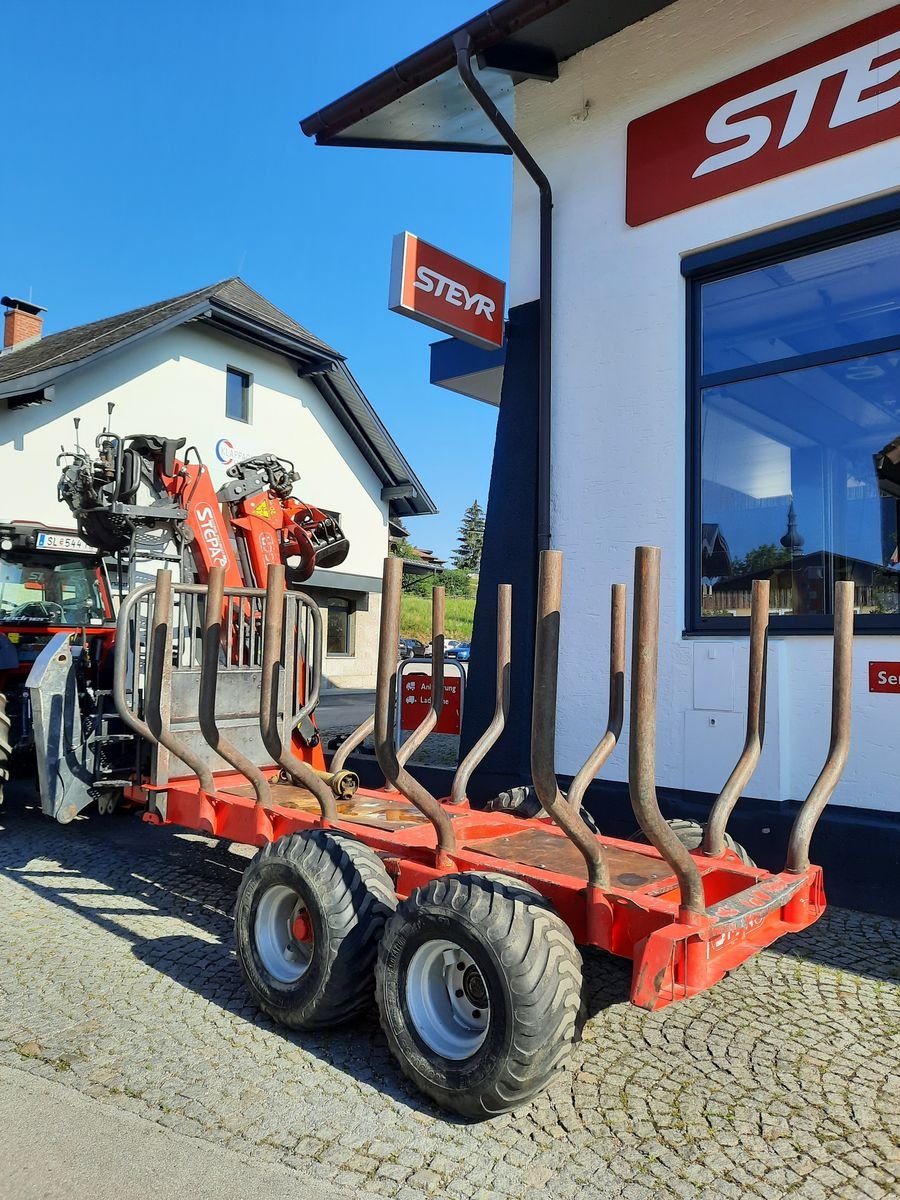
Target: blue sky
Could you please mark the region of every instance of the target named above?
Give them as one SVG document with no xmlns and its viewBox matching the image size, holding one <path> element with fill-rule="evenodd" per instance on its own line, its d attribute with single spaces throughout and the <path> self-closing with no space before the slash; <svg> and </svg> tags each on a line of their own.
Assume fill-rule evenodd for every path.
<svg viewBox="0 0 900 1200">
<path fill-rule="evenodd" d="M 428 344 L 439 335 L 386 309 L 392 235 L 405 228 L 505 278 L 508 272 L 511 165 L 505 157 L 317 147 L 300 133 L 297 121 L 486 7 L 477 0 L 414 3 L 409 0 L 332 0 L 328 5 L 279 0 L 253 6 L 242 0 L 154 0 L 153 5 L 104 0 L 44 0 L 39 4 L 6 4 L 0 53 L 5 116 L 0 168 L 4 213 L 0 246 L 0 291 L 28 297 L 48 308 L 45 330 L 50 332 L 182 292 L 235 273 L 347 355 L 352 370 L 442 512 L 410 523 L 413 541 L 448 555 L 464 509 L 475 497 L 486 503 L 496 411 L 428 384 Z"/>
</svg>

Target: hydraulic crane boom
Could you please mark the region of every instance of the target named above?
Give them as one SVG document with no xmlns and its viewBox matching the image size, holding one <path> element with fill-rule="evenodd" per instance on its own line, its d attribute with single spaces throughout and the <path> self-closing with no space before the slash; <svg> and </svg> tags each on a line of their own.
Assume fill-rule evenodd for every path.
<svg viewBox="0 0 900 1200">
<path fill-rule="evenodd" d="M 336 566 L 345 560 L 350 546 L 335 517 L 290 495 L 299 476 L 292 463 L 269 454 L 243 460 L 228 469 L 229 480 L 216 493 L 209 471 L 191 446 L 179 457 L 186 441 L 144 434 L 121 436 L 106 432 L 97 438 L 97 457 L 78 447 L 73 453 L 59 456 L 64 465 L 58 492 L 75 515 L 82 538 L 105 553 L 126 559 L 132 577 L 136 560 L 168 556 L 165 549 L 174 543 L 184 567 L 190 565 L 197 582 L 206 583 L 213 565 L 225 568 L 227 587 L 264 587 L 268 565 L 282 563 L 288 567 L 288 585 L 304 582 L 317 566 Z"/>
</svg>

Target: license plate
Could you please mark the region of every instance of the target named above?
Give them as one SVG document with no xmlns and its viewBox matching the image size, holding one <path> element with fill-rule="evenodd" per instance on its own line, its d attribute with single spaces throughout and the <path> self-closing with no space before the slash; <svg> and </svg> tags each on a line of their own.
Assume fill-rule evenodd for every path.
<svg viewBox="0 0 900 1200">
<path fill-rule="evenodd" d="M 37 535 L 36 548 L 40 549 L 72 552 L 88 554 L 95 554 L 96 550 L 91 547 L 78 536 L 42 532 Z"/>
</svg>

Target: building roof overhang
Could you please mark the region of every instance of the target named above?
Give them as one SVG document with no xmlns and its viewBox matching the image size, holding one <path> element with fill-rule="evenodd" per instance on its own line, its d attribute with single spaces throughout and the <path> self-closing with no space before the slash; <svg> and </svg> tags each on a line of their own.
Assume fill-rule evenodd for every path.
<svg viewBox="0 0 900 1200">
<path fill-rule="evenodd" d="M 675 0 L 504 0 L 299 122 L 303 132 L 320 144 L 495 153 L 510 152 L 465 88 L 456 71 L 458 36 L 467 36 L 480 72 L 480 81 L 508 121 L 512 124 L 513 87 L 524 79 L 555 79 L 558 65 L 575 54 L 670 5 Z"/>
</svg>

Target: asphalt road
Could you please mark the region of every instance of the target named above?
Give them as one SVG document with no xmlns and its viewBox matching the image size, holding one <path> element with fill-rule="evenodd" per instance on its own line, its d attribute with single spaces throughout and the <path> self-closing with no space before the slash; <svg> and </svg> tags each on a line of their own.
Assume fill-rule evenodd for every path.
<svg viewBox="0 0 900 1200">
<path fill-rule="evenodd" d="M 316 712 L 316 720 L 325 744 L 329 735 L 339 732 L 349 732 L 364 721 L 374 711 L 375 697 L 374 690 L 350 690 L 336 689 L 323 694 Z"/>
</svg>

